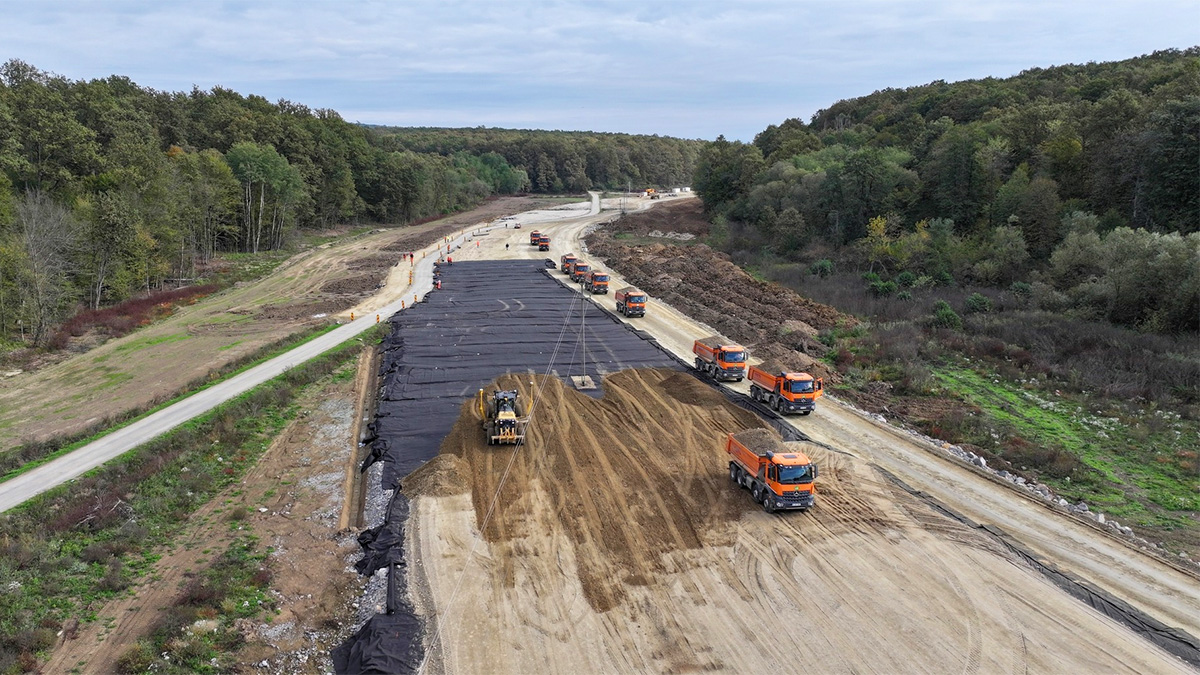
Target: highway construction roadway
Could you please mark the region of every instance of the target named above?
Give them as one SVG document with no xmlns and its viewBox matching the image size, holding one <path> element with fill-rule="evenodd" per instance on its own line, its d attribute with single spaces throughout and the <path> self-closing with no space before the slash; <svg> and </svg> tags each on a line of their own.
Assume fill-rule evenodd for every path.
<svg viewBox="0 0 1200 675">
<path fill-rule="evenodd" d="M 839 538 L 836 526 L 823 534 L 805 526 L 822 502 L 808 515 L 746 513 L 729 535 L 735 543 L 703 554 L 687 551 L 665 564 L 673 573 L 656 582 L 631 581 L 627 606 L 601 614 L 552 606 L 545 598 L 562 596 L 565 607 L 579 606 L 579 588 L 548 580 L 578 563 L 555 535 L 532 536 L 498 549 L 478 539 L 469 496 L 419 497 L 414 503 L 414 552 L 419 605 L 438 625 L 426 666 L 429 670 L 516 672 L 591 664 L 590 671 L 783 668 L 787 670 L 924 672 L 1067 671 L 1186 672 L 1197 664 L 1200 629 L 1200 578 L 1191 568 L 1142 551 L 1130 541 L 1033 497 L 915 437 L 826 397 L 813 415 L 789 422 L 809 437 L 833 449 L 843 477 L 858 475 L 870 516 L 844 516 L 871 533 Z M 615 216 L 609 212 L 538 226 L 554 240 L 550 255 L 528 246 L 528 230 L 489 232 L 457 259 L 553 258 L 569 251 L 589 261 L 581 236 Z M 661 345 L 689 363 L 692 340 L 716 332 L 652 298 L 646 318 L 621 319 L 652 335 Z M 781 549 L 757 540 L 769 530 L 790 542 Z M 810 602 L 821 620 L 814 623 L 812 613 L 772 613 Z M 921 502 L 929 517 L 910 507 L 902 516 L 892 501 Z M 931 645 L 929 628 L 944 625 L 945 644 Z M 1154 635 L 1165 635 L 1181 649 L 1168 656 Z M 524 553 L 517 563 L 499 562 L 505 551 Z M 810 655 L 840 653 L 836 661 L 807 660 Z M 612 295 L 589 298 L 611 311 Z M 610 289 L 627 285 L 614 269 Z M 538 505 L 529 503 L 527 519 L 536 520 Z M 538 568 L 537 557 L 549 556 L 550 567 Z M 622 611 L 623 623 L 603 616 Z M 746 393 L 745 383 L 725 385 Z M 684 639 L 682 651 L 669 645 Z"/>
</svg>

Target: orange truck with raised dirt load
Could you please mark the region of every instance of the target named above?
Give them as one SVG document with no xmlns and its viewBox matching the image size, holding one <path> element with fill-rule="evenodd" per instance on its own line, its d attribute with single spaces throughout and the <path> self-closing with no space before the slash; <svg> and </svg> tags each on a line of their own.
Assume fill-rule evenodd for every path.
<svg viewBox="0 0 1200 675">
<path fill-rule="evenodd" d="M 530 246 L 538 246 L 540 240 L 541 234 L 538 230 L 534 230 L 530 232 Z"/>
<path fill-rule="evenodd" d="M 568 253 L 561 256 L 560 261 L 560 271 L 566 274 L 570 274 L 570 265 L 578 259 L 572 253 Z"/>
<path fill-rule="evenodd" d="M 607 294 L 609 289 L 609 275 L 603 271 L 596 270 L 587 274 L 583 283 L 586 290 L 593 294 Z"/>
<path fill-rule="evenodd" d="M 745 348 L 720 336 L 712 336 L 695 340 L 692 351 L 696 355 L 695 368 L 716 380 L 725 380 L 740 381 L 745 377 L 747 352 Z"/>
<path fill-rule="evenodd" d="M 790 372 L 780 364 L 764 363 L 757 366 L 750 366 L 747 377 L 751 380 L 750 394 L 753 399 L 764 403 L 781 414 L 796 413 L 807 415 L 815 410 L 816 399 L 823 395 L 823 380 L 802 372 Z"/>
<path fill-rule="evenodd" d="M 647 297 L 645 293 L 634 287 L 630 286 L 615 291 L 616 310 L 627 317 L 638 317 L 645 316 L 646 311 Z"/>
<path fill-rule="evenodd" d="M 540 234 L 538 241 L 538 247 L 539 251 L 549 251 L 550 249 L 551 240 L 549 236 L 544 234 Z"/>
<path fill-rule="evenodd" d="M 815 502 L 817 467 L 806 454 L 782 442 L 770 429 L 758 428 L 727 435 L 726 450 L 730 457 L 729 466 L 729 478 L 742 487 L 749 489 L 755 502 L 761 504 L 767 513 L 783 510 L 808 510 Z"/>
</svg>

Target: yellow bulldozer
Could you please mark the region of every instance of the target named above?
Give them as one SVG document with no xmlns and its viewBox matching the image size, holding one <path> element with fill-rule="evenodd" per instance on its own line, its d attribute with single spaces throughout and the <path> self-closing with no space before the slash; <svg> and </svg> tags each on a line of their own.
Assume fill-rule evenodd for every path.
<svg viewBox="0 0 1200 675">
<path fill-rule="evenodd" d="M 517 444 L 524 440 L 528 418 L 521 418 L 518 400 L 519 396 L 516 390 L 494 391 L 491 397 L 485 397 L 484 390 L 479 391 L 479 408 L 484 420 L 483 425 L 488 445 L 503 444 Z"/>
</svg>

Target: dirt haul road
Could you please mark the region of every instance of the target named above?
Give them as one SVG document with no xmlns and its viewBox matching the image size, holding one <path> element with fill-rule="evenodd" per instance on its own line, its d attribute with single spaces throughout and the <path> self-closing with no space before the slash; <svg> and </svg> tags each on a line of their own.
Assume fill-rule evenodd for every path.
<svg viewBox="0 0 1200 675">
<path fill-rule="evenodd" d="M 728 481 L 721 434 L 757 423 L 704 386 L 678 374 L 641 371 L 610 376 L 599 402 L 545 382 L 527 447 L 516 452 L 484 446 L 470 407 L 436 459 L 404 483 L 415 495 L 410 532 L 414 600 L 431 623 L 428 670 L 454 672 L 751 670 L 756 667 L 837 671 L 1020 672 L 1188 672 L 1186 664 L 1054 586 L 995 537 L 946 517 L 888 480 L 875 464 L 980 523 L 998 525 L 1040 556 L 1168 624 L 1200 636 L 1200 587 L 1194 577 L 1062 515 L 829 400 L 796 426 L 843 452 L 811 449 L 822 470 L 817 508 L 807 514 L 766 515 Z M 689 361 L 691 339 L 711 332 L 652 299 L 650 315 L 633 322 Z M 490 234 L 467 244 L 461 257 L 548 257 L 528 245 L 528 229 Z M 555 239 L 550 257 L 583 250 L 577 236 L 587 225 L 610 216 L 602 215 L 542 228 Z M 527 379 L 502 384 L 522 387 L 532 400 Z M 497 475 L 509 474 L 497 495 Z"/>
</svg>

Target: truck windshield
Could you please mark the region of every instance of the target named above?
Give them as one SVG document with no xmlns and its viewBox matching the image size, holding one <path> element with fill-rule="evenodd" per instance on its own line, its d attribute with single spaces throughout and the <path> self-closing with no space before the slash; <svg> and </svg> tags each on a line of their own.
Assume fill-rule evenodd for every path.
<svg viewBox="0 0 1200 675">
<path fill-rule="evenodd" d="M 723 360 L 730 363 L 743 363 L 745 360 L 745 356 L 744 352 L 725 352 L 724 355 Z"/>
<path fill-rule="evenodd" d="M 609 280 L 607 275 L 596 275 L 593 279 L 594 281 L 601 282 L 607 281 Z"/>
<path fill-rule="evenodd" d="M 780 465 L 779 468 L 779 482 L 782 484 L 796 484 L 809 483 L 813 480 L 812 476 L 811 465 L 787 466 Z"/>
<path fill-rule="evenodd" d="M 644 303 L 646 300 L 645 296 L 638 295 L 634 295 L 628 297 L 628 302 L 635 303 Z"/>
<path fill-rule="evenodd" d="M 812 393 L 814 390 L 814 386 L 813 381 L 809 380 L 810 381 L 795 381 L 791 382 L 791 393 Z"/>
</svg>

